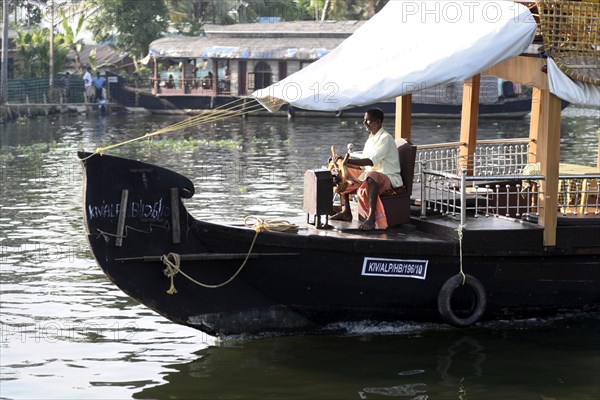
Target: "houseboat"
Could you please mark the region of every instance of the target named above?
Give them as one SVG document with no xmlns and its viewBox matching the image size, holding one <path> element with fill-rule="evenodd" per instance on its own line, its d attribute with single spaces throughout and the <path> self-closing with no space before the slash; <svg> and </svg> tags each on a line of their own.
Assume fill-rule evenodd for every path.
<svg viewBox="0 0 600 400">
<path fill-rule="evenodd" d="M 149 54 L 145 61 L 153 68 L 153 75 L 150 81 L 150 90 L 137 90 L 136 96 L 119 96 L 129 101 L 126 105 L 142 107 L 158 112 L 189 112 L 212 109 L 281 81 L 333 51 L 343 41 L 363 25 L 364 21 L 298 21 L 226 25 L 206 25 L 202 37 L 170 36 L 151 42 Z M 519 118 L 530 113 L 531 87 L 482 74 L 480 82 L 480 117 Z M 421 90 L 417 87 L 413 95 L 413 116 L 459 118 L 462 104 L 462 88 L 455 83 L 448 83 Z M 327 114 L 337 116 L 362 115 L 366 107 L 354 107 Z M 321 111 L 290 108 L 286 105 L 282 109 L 292 115 L 324 115 Z M 388 116 L 395 113 L 395 98 L 376 103 Z M 364 54 L 357 52 L 354 64 L 360 63 Z M 124 86 L 121 90 L 134 91 L 133 86 Z"/>
<path fill-rule="evenodd" d="M 304 214 L 293 224 L 263 220 L 245 224 L 208 223 L 197 219 L 187 211 L 184 200 L 194 196 L 194 182 L 182 175 L 159 166 L 106 154 L 117 144 L 80 155 L 84 170 L 84 214 L 87 237 L 94 257 L 109 279 L 128 295 L 171 320 L 216 336 L 339 332 L 346 322 L 422 321 L 443 322 L 465 328 L 482 321 L 600 310 L 600 171 L 597 166 L 560 163 L 560 100 L 596 106 L 600 97 L 600 77 L 598 73 L 600 3 L 558 0 L 543 0 L 533 4 L 510 2 L 429 1 L 424 3 L 397 0 L 391 2 L 328 55 L 275 84 L 252 93 L 250 97 L 272 111 L 290 103 L 294 108 L 332 112 L 396 97 L 396 135 L 405 190 L 382 198 L 390 228 L 365 232 L 358 229 L 358 214 L 352 222 L 330 221 L 333 193 L 341 182 L 329 169 L 307 170 L 304 177 Z M 480 77 L 482 73 L 533 86 L 529 137 L 520 143 L 491 143 L 477 140 Z M 463 81 L 462 123 L 455 143 L 416 147 L 410 143 L 413 82 L 426 86 Z M 347 64 L 366 49 L 383 56 L 365 58 L 361 64 Z M 431 8 L 446 13 L 446 19 L 435 20 Z M 333 80 L 337 84 L 334 97 L 328 97 Z M 232 109 L 222 115 L 232 118 Z M 355 77 L 364 77 L 358 86 Z"/>
</svg>

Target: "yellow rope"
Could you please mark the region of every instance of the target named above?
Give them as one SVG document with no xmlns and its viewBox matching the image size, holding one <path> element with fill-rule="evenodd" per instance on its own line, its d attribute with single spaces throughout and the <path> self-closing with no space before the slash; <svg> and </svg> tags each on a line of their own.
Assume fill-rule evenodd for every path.
<svg viewBox="0 0 600 400">
<path fill-rule="evenodd" d="M 206 112 L 202 112 L 183 121 L 178 122 L 172 125 L 144 135 L 104 147 L 97 148 L 93 154 L 88 157 L 88 158 L 96 154 L 102 155 L 109 150 L 128 144 L 144 139 L 148 139 L 158 135 L 165 134 L 206 123 L 223 120 L 257 111 L 264 108 L 255 99 L 243 98 L 239 98 L 231 102 Z"/>
<path fill-rule="evenodd" d="M 299 227 L 297 225 L 285 220 L 274 220 L 264 219 L 259 217 L 253 216 L 249 216 L 244 219 L 245 227 L 250 227 L 254 229 L 258 232 L 268 231 L 287 232 L 294 233 L 298 232 Z M 252 220 L 255 223 L 251 223 Z"/>
<path fill-rule="evenodd" d="M 212 289 L 223 287 L 233 281 L 240 273 L 246 264 L 250 256 L 259 233 L 259 231 L 257 230 L 248 252 L 243 262 L 236 272 L 227 280 L 219 284 L 212 285 L 203 283 L 196 280 L 181 270 L 180 261 L 180 256 L 176 253 L 170 253 L 167 255 L 162 257 L 162 261 L 166 268 L 164 272 L 166 276 L 170 278 L 171 284 L 167 294 L 175 294 L 177 291 L 174 285 L 174 276 L 179 273 L 189 280 L 197 285 L 207 288 Z M 173 261 L 170 261 L 172 257 Z"/>
<path fill-rule="evenodd" d="M 166 268 L 164 272 L 170 279 L 170 287 L 167 293 L 172 294 L 178 293 L 174 285 L 174 277 L 180 270 L 180 255 L 176 253 L 170 253 L 162 257 L 162 261 Z"/>
<path fill-rule="evenodd" d="M 219 284 L 212 285 L 203 283 L 196 280 L 181 270 L 181 258 L 179 254 L 172 252 L 161 257 L 161 259 L 166 268 L 164 272 L 167 277 L 170 278 L 170 287 L 167 291 L 168 295 L 177 293 L 174 283 L 174 277 L 179 273 L 190 281 L 202 287 L 213 289 L 222 287 L 233 281 L 239 274 L 245 266 L 251 254 L 257 238 L 260 232 L 268 231 L 291 232 L 298 232 L 298 226 L 287 221 L 281 220 L 267 220 L 253 216 L 245 217 L 245 221 L 246 226 L 250 226 L 248 221 L 255 220 L 255 222 L 252 226 L 256 232 L 253 239 L 247 254 L 241 265 L 233 275 L 227 280 Z"/>
<path fill-rule="evenodd" d="M 463 225 L 459 224 L 457 231 L 458 232 L 459 244 L 459 255 L 460 269 L 459 273 L 461 274 L 463 278 L 462 285 L 464 285 L 466 281 L 466 276 L 463 271 L 463 255 L 462 251 L 463 235 Z"/>
</svg>

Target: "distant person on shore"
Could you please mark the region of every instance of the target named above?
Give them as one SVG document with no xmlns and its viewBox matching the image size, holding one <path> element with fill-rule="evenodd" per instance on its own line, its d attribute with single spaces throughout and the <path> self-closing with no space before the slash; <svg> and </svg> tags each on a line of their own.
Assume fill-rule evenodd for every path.
<svg viewBox="0 0 600 400">
<path fill-rule="evenodd" d="M 63 77 L 62 80 L 63 93 L 63 97 L 65 102 L 69 102 L 70 94 L 70 73 L 67 71 Z"/>
<path fill-rule="evenodd" d="M 92 85 L 93 82 L 92 77 L 92 71 L 91 67 L 88 67 L 86 72 L 83 77 L 84 85 L 84 91 L 85 89 L 84 96 L 85 102 L 90 102 L 92 99 L 94 95 L 95 91 Z"/>
<path fill-rule="evenodd" d="M 103 95 L 103 90 L 106 79 L 103 75 L 102 77 L 99 71 L 96 76 L 93 80 L 93 82 L 95 89 L 96 100 L 102 100 L 104 96 Z"/>
</svg>

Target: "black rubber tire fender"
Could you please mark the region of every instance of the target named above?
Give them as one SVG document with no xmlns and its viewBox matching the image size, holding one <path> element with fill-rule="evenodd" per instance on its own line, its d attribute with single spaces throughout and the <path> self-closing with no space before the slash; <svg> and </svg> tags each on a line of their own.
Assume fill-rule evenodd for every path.
<svg viewBox="0 0 600 400">
<path fill-rule="evenodd" d="M 456 327 L 467 327 L 476 323 L 483 315 L 485 311 L 487 302 L 487 296 L 484 288 L 481 282 L 472 275 L 466 274 L 464 284 L 469 286 L 473 289 L 475 296 L 475 302 L 473 312 L 468 316 L 464 318 L 458 317 L 452 308 L 451 303 L 452 296 L 455 290 L 464 283 L 462 274 L 456 274 L 447 280 L 442 287 L 438 295 L 438 310 L 443 320 L 449 324 Z"/>
</svg>

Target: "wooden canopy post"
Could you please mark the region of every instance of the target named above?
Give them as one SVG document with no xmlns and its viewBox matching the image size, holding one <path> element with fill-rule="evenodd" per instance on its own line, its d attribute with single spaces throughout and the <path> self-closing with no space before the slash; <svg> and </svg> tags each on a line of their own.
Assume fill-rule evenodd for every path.
<svg viewBox="0 0 600 400">
<path fill-rule="evenodd" d="M 464 81 L 463 90 L 463 96 L 461 120 L 460 141 L 458 165 L 460 169 L 467 167 L 467 175 L 473 176 L 473 160 L 476 148 L 478 123 L 480 83 L 480 74 L 478 74 Z"/>
<path fill-rule="evenodd" d="M 534 87 L 532 89 L 532 103 L 530 123 L 529 138 L 528 163 L 533 163 L 537 162 L 537 153 L 538 137 L 540 126 L 541 104 L 541 98 L 542 94 L 541 89 Z"/>
<path fill-rule="evenodd" d="M 540 162 L 541 168 L 540 173 L 546 177 L 540 186 L 543 196 L 539 197 L 541 208 L 538 223 L 544 227 L 544 246 L 552 246 L 556 245 L 556 230 L 558 214 L 558 195 L 560 147 L 560 121 L 561 103 L 560 99 L 550 93 L 547 75 L 541 68 L 539 59 L 533 57 L 517 56 L 494 66 L 484 72 L 490 75 L 532 86 L 532 112 L 530 124 L 530 152 L 528 160 L 534 162 Z"/>
<path fill-rule="evenodd" d="M 396 100 L 395 133 L 395 138 L 398 139 L 403 138 L 410 142 L 411 136 L 411 129 L 412 107 L 412 94 L 406 94 L 406 95 L 397 97 Z"/>
<path fill-rule="evenodd" d="M 550 92 L 548 89 L 541 89 L 540 99 L 539 116 L 531 117 L 539 119 L 539 126 L 537 150 L 537 161 L 539 161 L 541 166 L 541 174 L 545 176 L 545 180 L 541 182 L 541 192 L 544 196 L 540 196 L 541 204 L 540 214 L 538 223 L 544 227 L 544 246 L 554 246 L 556 243 L 556 233 L 558 206 L 559 172 L 560 152 L 560 126 L 561 100 Z"/>
<path fill-rule="evenodd" d="M 213 64 L 212 68 L 213 76 L 212 86 L 214 93 L 215 96 L 219 93 L 218 90 L 218 67 L 219 63 L 217 59 L 213 59 Z"/>
<path fill-rule="evenodd" d="M 154 95 L 158 94 L 159 89 L 158 70 L 158 63 L 156 57 L 157 56 L 153 56 L 153 78 L 153 82 L 152 87 L 154 91 Z"/>
</svg>

